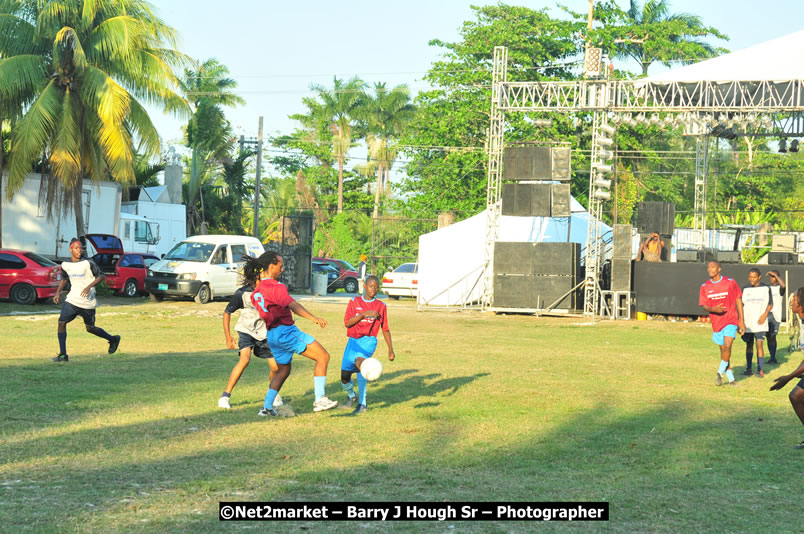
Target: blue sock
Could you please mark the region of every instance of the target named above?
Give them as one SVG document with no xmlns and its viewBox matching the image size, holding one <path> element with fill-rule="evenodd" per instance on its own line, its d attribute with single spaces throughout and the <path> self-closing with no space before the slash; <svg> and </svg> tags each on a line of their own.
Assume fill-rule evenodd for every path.
<svg viewBox="0 0 804 534">
<path fill-rule="evenodd" d="M 729 362 L 721 360 L 720 365 L 718 371 L 721 375 L 725 373 L 729 365 Z"/>
<path fill-rule="evenodd" d="M 764 357 L 759 357 L 758 355 L 757 360 L 757 365 L 758 371 L 763 371 Z"/>
<path fill-rule="evenodd" d="M 731 369 L 728 369 L 726 372 L 726 377 L 727 377 L 729 382 L 734 382 L 735 378 Z"/>
<path fill-rule="evenodd" d="M 347 394 L 348 398 L 354 398 L 356 395 L 354 389 L 354 383 L 351 379 L 346 383 L 341 383 L 342 387 Z"/>
<path fill-rule="evenodd" d="M 275 399 L 278 394 L 278 391 L 273 389 L 269 389 L 266 394 L 264 404 L 264 409 L 270 410 L 273 408 L 273 404 Z"/>
<path fill-rule="evenodd" d="M 315 399 L 316 401 L 325 396 L 326 376 L 314 376 L 314 385 Z"/>
<path fill-rule="evenodd" d="M 64 332 L 59 332 L 57 333 L 59 344 L 60 350 L 59 354 L 63 355 L 67 354 L 66 349 L 66 341 L 67 335 L 66 331 Z"/>
<path fill-rule="evenodd" d="M 359 404 L 366 405 L 367 381 L 359 371 L 357 375 L 359 391 Z"/>
</svg>

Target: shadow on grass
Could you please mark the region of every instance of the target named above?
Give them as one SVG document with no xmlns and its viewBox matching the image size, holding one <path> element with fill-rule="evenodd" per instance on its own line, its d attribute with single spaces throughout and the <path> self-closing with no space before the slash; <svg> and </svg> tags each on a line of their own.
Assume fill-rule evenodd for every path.
<svg viewBox="0 0 804 534">
<path fill-rule="evenodd" d="M 119 465 L 73 467 L 63 461 L 35 473 L 5 469 L 5 479 L 20 479 L 28 491 L 4 492 L 5 526 L 13 531 L 61 530 L 144 529 L 141 519 L 150 521 L 150 530 L 218 531 L 217 501 L 244 499 L 258 501 L 379 500 L 388 501 L 606 501 L 611 503 L 610 523 L 552 525 L 552 530 L 583 530 L 631 532 L 794 532 L 800 521 L 799 507 L 791 503 L 799 488 L 795 475 L 802 457 L 767 452 L 779 448 L 778 437 L 761 425 L 747 425 L 744 417 L 702 418 L 695 404 L 678 401 L 647 407 L 639 413 L 624 415 L 614 407 L 600 405 L 563 420 L 548 431 L 520 434 L 507 440 L 467 441 L 487 424 L 501 422 L 493 415 L 454 422 L 455 432 L 443 432 L 438 424 L 422 429 L 415 440 L 396 446 L 392 454 L 372 461 L 372 444 L 361 438 L 357 425 L 351 439 L 334 448 L 326 462 L 311 452 L 308 431 L 294 427 L 294 420 L 265 422 L 277 431 L 261 435 L 253 446 L 228 447 L 219 443 L 200 452 L 138 462 L 120 458 Z M 355 523 L 272 523 L 272 530 L 353 531 Z M 6 515 L 5 510 L 23 510 L 32 485 L 38 487 L 36 516 Z M 110 442 L 103 434 L 91 437 L 99 449 L 125 445 L 125 436 Z M 71 450 L 82 451 L 90 443 L 89 432 L 72 437 Z M 497 523 L 504 531 L 532 531 L 534 525 L 527 523 Z M 220 416 L 208 414 L 192 419 L 194 425 L 219 425 Z M 489 523 L 462 523 L 462 531 L 489 532 Z M 116 428 L 114 432 L 147 433 L 147 424 Z M 346 469 L 339 467 L 353 457 L 369 459 Z M 775 502 L 772 512 L 758 514 L 755 507 L 766 507 Z M 69 490 L 60 494 L 48 488 L 68 484 Z M 172 499 L 184 499 L 183 505 L 164 505 Z M 374 424 L 390 424 L 390 419 L 374 419 Z M 51 448 L 46 454 L 57 455 L 65 452 Z M 363 526 L 382 531 L 380 523 Z M 756 456 L 746 455 L 750 450 L 762 452 Z M 512 428 L 524 422 L 507 422 Z M 353 418 L 365 425 L 367 418 Z M 396 443 L 388 436 L 384 444 Z"/>
</svg>

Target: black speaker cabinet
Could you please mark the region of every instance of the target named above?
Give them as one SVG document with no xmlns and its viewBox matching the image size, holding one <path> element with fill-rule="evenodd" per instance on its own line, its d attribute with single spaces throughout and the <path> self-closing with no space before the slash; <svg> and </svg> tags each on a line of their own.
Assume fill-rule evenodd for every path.
<svg viewBox="0 0 804 534">
<path fill-rule="evenodd" d="M 694 249 L 690 250 L 678 250 L 676 253 L 676 261 L 679 262 L 701 262 L 701 264 L 704 260 L 703 250 L 697 250 Z"/>
<path fill-rule="evenodd" d="M 493 270 L 494 274 L 513 274 L 528 275 L 532 273 L 532 269 L 533 243 L 525 242 L 495 242 L 494 253 Z"/>
<path fill-rule="evenodd" d="M 614 257 L 611 262 L 611 278 L 610 289 L 613 291 L 631 291 L 631 258 L 618 258 Z"/>
<path fill-rule="evenodd" d="M 631 259 L 632 251 L 632 226 L 627 224 L 615 224 L 613 227 L 612 248 L 613 246 L 612 258 L 626 258 Z"/>
<path fill-rule="evenodd" d="M 533 302 L 533 307 L 542 309 L 548 306 L 558 299 L 565 293 L 569 292 L 577 283 L 574 278 L 566 276 L 531 276 L 531 291 Z M 561 299 L 554 307 L 560 309 L 576 309 L 578 300 L 578 291 L 573 291 Z"/>
<path fill-rule="evenodd" d="M 716 258 L 718 262 L 725 263 L 741 263 L 741 251 L 730 251 L 718 250 L 716 253 Z"/>
<path fill-rule="evenodd" d="M 551 214 L 551 184 L 521 184 L 521 186 L 526 186 L 530 188 L 530 201 L 531 205 L 530 216 L 549 217 Z"/>
<path fill-rule="evenodd" d="M 769 252 L 768 257 L 768 263 L 773 265 L 790 264 L 797 264 L 797 256 L 795 253 L 785 252 Z"/>
<path fill-rule="evenodd" d="M 569 181 L 571 177 L 570 166 L 570 149 L 566 147 L 510 147 L 505 149 L 503 155 L 503 180 L 509 181 L 522 180 L 548 180 Z"/>
<path fill-rule="evenodd" d="M 502 197 L 501 214 L 507 216 L 512 216 L 521 215 L 516 213 L 515 208 L 516 208 L 515 204 L 518 184 L 511 184 L 507 183 L 502 185 Z"/>
<path fill-rule="evenodd" d="M 571 216 L 570 193 L 570 184 L 550 184 L 551 194 L 551 200 L 550 217 L 567 217 Z"/>
<path fill-rule="evenodd" d="M 658 233 L 664 235 L 672 235 L 674 231 L 675 204 L 664 202 L 640 202 L 637 206 L 638 213 L 637 218 L 637 226 L 640 234 Z"/>
<path fill-rule="evenodd" d="M 532 273 L 536 275 L 547 275 L 577 277 L 580 272 L 580 255 L 581 245 L 578 243 L 533 243 L 532 254 Z"/>
<path fill-rule="evenodd" d="M 560 181 L 569 181 L 571 178 L 571 149 L 568 147 L 554 147 L 551 149 L 552 163 L 552 179 Z M 561 215 L 553 215 L 557 217 Z"/>
<path fill-rule="evenodd" d="M 494 274 L 494 294 L 493 303 L 495 307 L 510 308 L 533 308 L 531 276 L 527 275 L 520 276 L 514 275 L 506 275 Z"/>
</svg>

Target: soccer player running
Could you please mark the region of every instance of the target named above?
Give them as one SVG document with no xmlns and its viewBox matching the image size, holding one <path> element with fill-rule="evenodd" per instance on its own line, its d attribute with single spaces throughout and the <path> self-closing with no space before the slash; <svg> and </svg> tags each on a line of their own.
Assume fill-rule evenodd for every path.
<svg viewBox="0 0 804 534">
<path fill-rule="evenodd" d="M 751 268 L 748 276 L 749 284 L 742 289 L 742 295 L 746 332 L 741 336 L 746 345 L 746 368 L 743 374 L 750 377 L 753 373 L 752 368 L 754 342 L 756 343 L 757 359 L 757 377 L 764 378 L 764 350 L 763 343 L 769 328 L 769 319 L 773 306 L 773 299 L 770 286 L 761 282 L 761 271 L 757 268 Z"/>
<path fill-rule="evenodd" d="M 776 356 L 777 344 L 777 336 L 780 324 L 786 320 L 786 313 L 785 298 L 786 286 L 780 275 L 779 271 L 775 270 L 771 270 L 767 274 L 770 284 L 773 300 L 773 307 L 771 313 L 768 317 L 768 329 L 767 342 L 770 358 L 766 363 L 773 364 L 777 364 Z"/>
<path fill-rule="evenodd" d="M 802 378 L 789 394 L 789 399 L 795 412 L 802 424 L 804 424 L 804 378 Z M 795 378 L 801 377 L 804 373 L 804 359 L 791 374 L 778 377 L 770 388 L 771 391 L 782 389 L 790 381 Z M 795 293 L 793 297 L 792 310 L 797 317 L 801 326 L 804 319 L 804 287 L 800 287 Z M 800 450 L 804 450 L 804 440 L 793 448 Z M 800 331 L 801 340 L 804 344 L 804 327 Z"/>
<path fill-rule="evenodd" d="M 359 402 L 352 414 L 358 415 L 367 411 L 366 393 L 367 389 L 367 381 L 360 371 L 361 365 L 367 358 L 371 358 L 377 346 L 377 334 L 381 329 L 388 349 L 388 360 L 392 362 L 395 358 L 388 321 L 387 309 L 384 303 L 375 298 L 379 288 L 379 280 L 377 276 L 371 275 L 366 278 L 364 289 L 365 295 L 355 297 L 348 303 L 344 318 L 344 323 L 347 329 L 348 341 L 344 351 L 341 369 L 341 384 L 347 395 L 346 407 L 351 408 L 355 404 L 357 396 L 354 390 L 353 373 L 357 372 L 359 395 Z"/>
<path fill-rule="evenodd" d="M 88 259 L 82 259 L 82 246 L 79 239 L 73 238 L 70 242 L 71 261 L 61 263 L 61 280 L 53 299 L 54 303 L 58 304 L 64 287 L 69 280 L 71 287 L 63 304 L 58 322 L 57 334 L 59 345 L 59 355 L 51 360 L 55 362 L 69 362 L 66 346 L 67 333 L 66 328 L 67 324 L 79 316 L 83 319 L 87 332 L 104 339 L 109 343 L 108 353 L 113 354 L 118 348 L 121 339 L 119 335 L 111 335 L 95 325 L 95 315 L 97 304 L 95 286 L 104 280 L 105 276 L 98 266 L 92 261 Z"/>
<path fill-rule="evenodd" d="M 743 312 L 742 293 L 736 282 L 732 278 L 722 277 L 721 272 L 722 268 L 720 263 L 716 261 L 710 261 L 707 265 L 707 271 L 710 279 L 701 285 L 699 296 L 699 304 L 709 315 L 713 330 L 712 341 L 719 345 L 721 359 L 715 380 L 715 384 L 719 386 L 723 383 L 724 373 L 731 385 L 736 386 L 733 372 L 729 369 L 732 345 L 737 333 L 744 334 L 745 326 Z"/>
<path fill-rule="evenodd" d="M 269 376 L 271 380 L 279 369 L 266 340 L 267 329 L 265 323 L 260 317 L 251 300 L 251 296 L 259 280 L 260 270 L 255 269 L 255 263 L 245 264 L 243 272 L 243 284 L 231 298 L 223 314 L 223 328 L 228 348 L 235 349 L 235 343 L 230 333 L 230 318 L 232 314 L 240 310 L 240 314 L 235 329 L 238 334 L 238 340 L 239 360 L 231 372 L 228 382 L 218 402 L 219 408 L 230 409 L 230 399 L 231 393 L 243 372 L 249 363 L 252 353 L 259 358 L 267 359 L 270 369 Z M 273 403 L 274 408 L 283 405 L 282 397 L 277 395 Z"/>
<path fill-rule="evenodd" d="M 245 268 L 259 270 L 261 280 L 252 295 L 252 301 L 267 327 L 266 339 L 276 361 L 278 369 L 270 382 L 270 387 L 266 394 L 264 405 L 259 412 L 259 416 L 279 416 L 273 408 L 273 404 L 283 384 L 291 372 L 291 363 L 294 352 L 300 354 L 315 361 L 314 374 L 314 385 L 315 399 L 313 407 L 314 412 L 332 409 L 338 405 L 337 401 L 329 400 L 325 395 L 326 378 L 329 354 L 323 346 L 311 336 L 303 332 L 294 325 L 293 313 L 311 320 L 323 328 L 328 325 L 324 318 L 314 316 L 290 296 L 285 285 L 278 281 L 284 269 L 282 257 L 273 251 L 263 253 L 259 258 L 248 258 Z"/>
</svg>

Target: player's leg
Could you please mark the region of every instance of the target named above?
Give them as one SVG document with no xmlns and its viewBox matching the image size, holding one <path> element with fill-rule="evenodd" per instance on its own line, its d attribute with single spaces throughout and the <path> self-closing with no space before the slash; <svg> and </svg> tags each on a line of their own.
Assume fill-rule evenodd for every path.
<svg viewBox="0 0 804 534">
<path fill-rule="evenodd" d="M 764 378 L 764 335 L 757 334 L 755 337 L 756 339 L 757 368 L 757 377 Z"/>
<path fill-rule="evenodd" d="M 274 409 L 274 404 L 281 388 L 291 371 L 291 358 L 287 358 L 286 363 L 282 363 L 285 359 L 275 355 L 277 367 L 276 372 L 270 382 L 269 390 L 266 394 L 263 406 L 257 414 L 261 416 L 274 416 L 278 415 Z M 273 352 L 276 355 L 276 351 Z"/>
<path fill-rule="evenodd" d="M 108 353 L 112 354 L 116 351 L 119 345 L 120 339 L 119 335 L 114 336 L 109 334 L 95 325 L 95 309 L 79 309 L 79 313 L 84 320 L 86 331 L 96 336 L 106 340 L 109 344 Z"/>
<path fill-rule="evenodd" d="M 229 379 L 218 402 L 218 407 L 225 409 L 230 409 L 229 399 L 232 391 L 245 369 L 248 365 L 251 357 L 252 350 L 251 346 L 245 346 L 240 349 L 238 362 L 231 371 Z"/>
<path fill-rule="evenodd" d="M 314 374 L 314 390 L 315 394 L 314 411 L 322 411 L 331 409 L 337 406 L 337 401 L 330 400 L 325 396 L 326 380 L 326 376 L 329 358 L 329 354 L 323 346 L 317 341 L 313 339 L 300 354 L 315 361 Z"/>
<path fill-rule="evenodd" d="M 803 379 L 792 390 L 789 395 L 790 402 L 795 412 L 802 424 L 804 424 L 804 388 L 802 388 Z M 804 440 L 794 448 L 798 449 L 804 449 Z"/>
<path fill-rule="evenodd" d="M 355 384 L 352 379 L 352 374 L 357 372 L 358 368 L 354 363 L 358 353 L 354 350 L 356 343 L 355 339 L 350 337 L 347 341 L 342 358 L 341 369 L 341 386 L 347 395 L 347 399 L 344 405 L 348 408 L 354 407 L 357 403 L 357 396 L 354 389 Z"/>
<path fill-rule="evenodd" d="M 775 317 L 771 314 L 768 318 L 769 329 L 767 337 L 767 344 L 770 357 L 767 363 L 773 364 L 777 363 L 776 357 L 777 343 L 777 335 L 779 327 L 779 323 L 775 319 Z"/>
<path fill-rule="evenodd" d="M 730 385 L 736 385 L 735 379 L 732 371 L 730 367 L 730 359 L 734 340 L 734 336 L 736 333 L 736 328 L 735 326 L 735 334 L 730 335 L 731 332 L 724 333 L 723 342 L 720 348 L 721 360 L 718 373 L 719 377 L 723 376 L 725 374 Z"/>
<path fill-rule="evenodd" d="M 61 310 L 57 328 L 57 336 L 59 344 L 59 355 L 51 360 L 55 362 L 67 362 L 69 359 L 66 347 L 67 332 L 66 328 L 68 323 L 75 319 L 78 315 L 76 308 L 68 302 L 64 302 Z"/>
<path fill-rule="evenodd" d="M 753 374 L 752 368 L 753 358 L 754 350 L 753 352 L 754 342 L 754 334 L 746 332 L 740 337 L 745 343 L 745 347 L 746 367 L 743 373 L 744 375 L 749 376 Z"/>
</svg>

